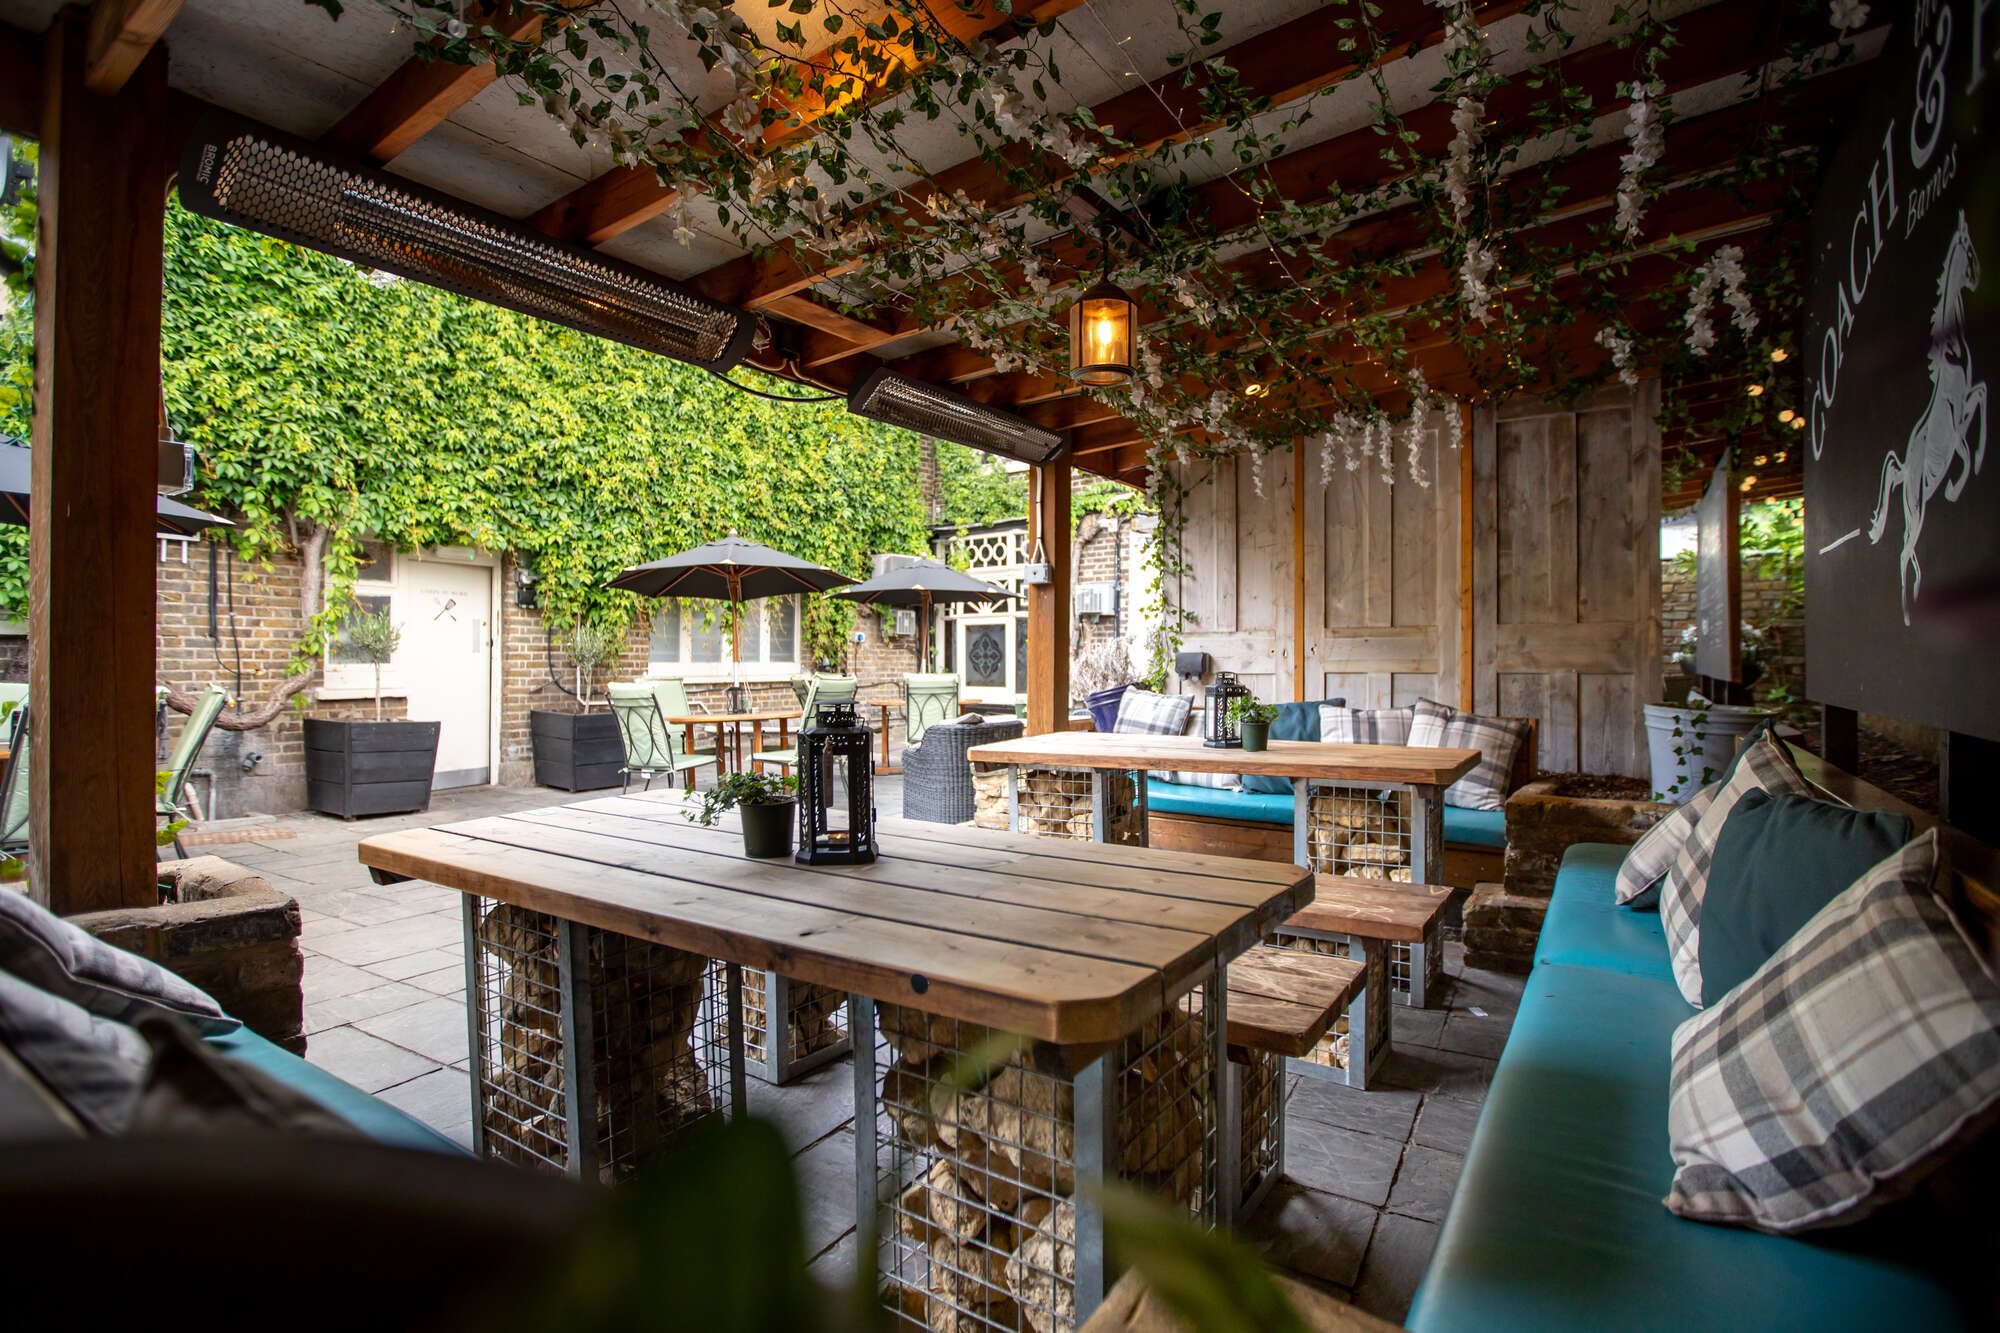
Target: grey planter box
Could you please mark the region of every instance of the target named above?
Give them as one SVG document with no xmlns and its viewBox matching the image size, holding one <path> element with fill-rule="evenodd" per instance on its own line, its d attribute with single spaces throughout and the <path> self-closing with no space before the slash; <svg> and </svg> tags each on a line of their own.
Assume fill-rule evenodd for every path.
<svg viewBox="0 0 2000 1333">
<path fill-rule="evenodd" d="M 421 811 L 428 809 L 440 730 L 436 721 L 354 721 L 307 718 L 303 723 L 308 808 L 348 819 L 372 815 Z"/>
<path fill-rule="evenodd" d="M 615 715 L 610 712 L 572 713 L 537 710 L 531 712 L 531 734 L 534 756 L 535 781 L 540 785 L 575 792 L 619 786 L 626 756 Z"/>
</svg>

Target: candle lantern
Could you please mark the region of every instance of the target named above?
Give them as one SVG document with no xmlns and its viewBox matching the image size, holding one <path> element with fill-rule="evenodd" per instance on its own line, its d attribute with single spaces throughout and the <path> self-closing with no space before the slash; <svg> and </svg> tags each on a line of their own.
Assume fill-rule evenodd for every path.
<svg viewBox="0 0 2000 1333">
<path fill-rule="evenodd" d="M 1236 699 L 1252 697 L 1252 692 L 1242 685 L 1233 672 L 1219 672 L 1214 682 L 1205 691 L 1206 720 L 1204 730 L 1204 745 L 1214 748 L 1236 748 L 1241 744 L 1237 721 L 1231 712 Z"/>
<path fill-rule="evenodd" d="M 801 730 L 797 747 L 799 786 L 799 847 L 794 859 L 803 864 L 861 864 L 876 859 L 872 773 L 873 731 L 859 719 L 857 705 L 851 700 L 821 702 Z"/>
</svg>

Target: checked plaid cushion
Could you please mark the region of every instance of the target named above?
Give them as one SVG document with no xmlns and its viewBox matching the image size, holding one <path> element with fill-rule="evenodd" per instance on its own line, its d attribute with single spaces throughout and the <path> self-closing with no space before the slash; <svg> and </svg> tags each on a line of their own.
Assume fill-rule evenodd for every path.
<svg viewBox="0 0 2000 1333">
<path fill-rule="evenodd" d="M 1498 718 L 1459 712 L 1433 700 L 1419 699 L 1412 709 L 1413 719 L 1408 743 L 1414 747 L 1476 749 L 1482 757 L 1473 770 L 1445 790 L 1444 804 L 1467 809 L 1500 810 L 1504 805 L 1515 754 L 1528 733 L 1527 720 Z"/>
<path fill-rule="evenodd" d="M 1807 922 L 1773 957 L 1713 1006 L 1682 1024 L 1674 1033 L 1669 1112 L 1670 1145 L 1676 1171 L 1665 1205 L 1680 1216 L 1786 1233 L 1852 1221 L 1908 1191 L 1926 1173 L 2000 1117 L 2000 990 L 1937 892 L 1946 865 L 1933 829 L 1879 863 Z"/>
<path fill-rule="evenodd" d="M 1719 782 L 1698 790 L 1685 802 L 1645 832 L 1631 847 L 1617 874 L 1614 890 L 1615 902 L 1621 905 L 1631 904 L 1648 890 L 1659 884 L 1670 868 L 1676 856 L 1721 787 Z"/>
<path fill-rule="evenodd" d="M 1113 732 L 1127 734 L 1180 735 L 1185 731 L 1192 701 L 1185 695 L 1168 695 L 1134 688 L 1127 690 L 1121 698 L 1113 727 Z"/>
<path fill-rule="evenodd" d="M 1320 707 L 1321 741 L 1332 743 L 1408 745 L 1414 713 L 1412 708 L 1388 709 L 1354 709 L 1327 704 Z"/>
<path fill-rule="evenodd" d="M 1782 744 L 1767 730 L 1759 733 L 1739 755 L 1719 788 L 1675 854 L 1661 889 L 1660 908 L 1676 983 L 1687 1002 L 1700 1008 L 1703 1000 L 1699 961 L 1699 932 L 1701 909 L 1716 845 L 1725 823 L 1746 791 L 1761 789 L 1776 794 L 1811 795 L 1812 789 L 1799 772 Z"/>
</svg>

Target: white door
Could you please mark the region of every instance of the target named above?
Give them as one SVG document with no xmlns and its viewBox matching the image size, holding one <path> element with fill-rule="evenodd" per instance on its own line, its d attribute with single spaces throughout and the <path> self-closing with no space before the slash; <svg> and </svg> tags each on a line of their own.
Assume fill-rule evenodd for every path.
<svg viewBox="0 0 2000 1333">
<path fill-rule="evenodd" d="M 490 780 L 492 570 L 486 567 L 408 559 L 400 562 L 396 617 L 403 634 L 394 661 L 407 696 L 409 719 L 441 723 L 434 784 L 438 789 L 487 784 Z"/>
</svg>

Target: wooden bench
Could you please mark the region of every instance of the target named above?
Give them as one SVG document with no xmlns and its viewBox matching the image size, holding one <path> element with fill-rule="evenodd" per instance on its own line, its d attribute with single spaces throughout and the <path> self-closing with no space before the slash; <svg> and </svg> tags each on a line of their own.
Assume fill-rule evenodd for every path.
<svg viewBox="0 0 2000 1333">
<path fill-rule="evenodd" d="M 1342 1013 L 1364 1003 L 1366 968 L 1362 961 L 1260 943 L 1229 963 L 1226 1013 L 1229 1077 L 1223 1112 L 1220 1200 L 1224 1225 L 1252 1210 L 1283 1172 L 1284 1086 L 1287 1059 L 1308 1056 L 1322 1041 Z"/>
<path fill-rule="evenodd" d="M 1154 1296 L 1135 1269 L 1120 1279 L 1082 1329 L 1082 1333 L 1190 1333 L 1189 1326 L 1163 1301 Z M 1399 1327 L 1282 1274 L 1271 1274 L 1274 1281 L 1298 1317 L 1301 1325 L 1312 1333 L 1391 1333 Z"/>
<path fill-rule="evenodd" d="M 1346 1051 L 1340 1051 L 1339 1033 L 1323 1037 L 1313 1050 L 1297 1058 L 1292 1067 L 1298 1072 L 1364 1089 L 1376 1064 L 1387 1052 L 1392 971 L 1401 970 L 1416 1003 L 1422 1004 L 1437 979 L 1442 954 L 1437 932 L 1451 900 L 1451 888 L 1317 875 L 1314 902 L 1291 917 L 1269 937 L 1284 948 L 1356 959 L 1364 966 L 1363 986 L 1348 1009 Z"/>
</svg>

